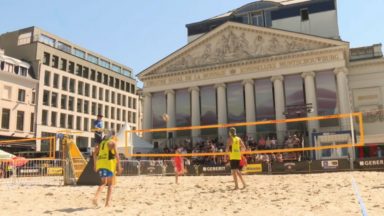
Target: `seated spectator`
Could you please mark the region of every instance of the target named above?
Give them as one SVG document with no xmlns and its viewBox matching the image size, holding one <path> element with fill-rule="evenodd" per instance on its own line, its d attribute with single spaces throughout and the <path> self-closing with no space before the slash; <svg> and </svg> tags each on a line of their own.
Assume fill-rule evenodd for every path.
<svg viewBox="0 0 384 216">
<path fill-rule="evenodd" d="M 258 146 L 257 146 L 259 150 L 264 149 L 265 149 L 266 141 L 262 135 L 258 141 Z"/>
<path fill-rule="evenodd" d="M 269 137 L 268 136 L 266 141 L 265 148 L 267 149 L 271 149 L 271 141 Z"/>
<path fill-rule="evenodd" d="M 276 149 L 277 147 L 277 141 L 275 137 L 272 137 L 271 142 L 271 147 L 272 149 Z"/>
</svg>

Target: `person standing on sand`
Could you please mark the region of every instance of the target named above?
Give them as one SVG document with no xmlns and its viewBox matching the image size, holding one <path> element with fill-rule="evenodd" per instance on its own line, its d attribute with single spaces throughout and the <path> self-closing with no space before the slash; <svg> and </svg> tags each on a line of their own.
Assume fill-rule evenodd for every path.
<svg viewBox="0 0 384 216">
<path fill-rule="evenodd" d="M 108 186 L 107 197 L 105 206 L 108 207 L 110 206 L 111 197 L 112 191 L 112 187 L 114 183 L 114 179 L 116 174 L 121 174 L 122 170 L 119 157 L 116 146 L 116 139 L 114 131 L 109 131 L 109 133 L 99 145 L 98 148 L 96 148 L 94 156 L 94 165 L 95 171 L 100 175 L 101 179 L 101 184 L 98 188 L 94 197 L 93 202 L 97 207 L 98 203 L 98 199 L 101 192 L 106 185 Z"/>
<path fill-rule="evenodd" d="M 183 158 L 180 156 L 175 156 L 173 160 L 174 165 L 175 169 L 175 180 L 176 184 L 179 184 L 178 180 L 178 176 L 183 174 L 184 170 L 183 162 Z M 175 154 L 180 154 L 182 153 L 181 149 L 176 149 Z"/>
<path fill-rule="evenodd" d="M 230 136 L 227 140 L 226 152 L 229 152 L 231 171 L 235 184 L 235 190 L 239 189 L 237 177 L 240 179 L 243 185 L 243 188 L 247 187 L 246 186 L 241 173 L 240 170 L 241 150 L 245 150 L 245 146 L 242 140 L 236 134 L 236 129 L 232 127 L 229 130 L 229 136 Z"/>
</svg>

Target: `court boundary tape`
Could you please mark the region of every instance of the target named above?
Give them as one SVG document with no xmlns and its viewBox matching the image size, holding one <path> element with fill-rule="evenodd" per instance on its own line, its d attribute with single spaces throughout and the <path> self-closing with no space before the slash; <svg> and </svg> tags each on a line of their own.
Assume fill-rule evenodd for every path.
<svg viewBox="0 0 384 216">
<path fill-rule="evenodd" d="M 353 188 L 355 195 L 356 199 L 357 198 L 360 208 L 362 215 L 363 216 L 368 216 L 367 210 L 364 202 L 360 194 L 358 186 L 354 177 L 351 175 L 352 188 Z"/>
</svg>

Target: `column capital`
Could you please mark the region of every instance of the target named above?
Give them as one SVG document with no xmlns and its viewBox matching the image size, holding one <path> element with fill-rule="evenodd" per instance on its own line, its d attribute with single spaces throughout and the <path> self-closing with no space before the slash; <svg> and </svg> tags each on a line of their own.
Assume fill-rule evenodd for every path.
<svg viewBox="0 0 384 216">
<path fill-rule="evenodd" d="M 273 82 L 275 82 L 277 80 L 283 81 L 284 79 L 284 77 L 280 75 L 276 75 L 278 76 L 272 76 L 270 80 Z"/>
<path fill-rule="evenodd" d="M 315 73 L 312 71 L 308 71 L 310 72 L 303 72 L 301 76 L 302 78 L 306 78 L 307 76 L 311 77 L 315 77 Z"/>
<path fill-rule="evenodd" d="M 143 97 L 151 97 L 152 96 L 151 92 L 144 92 L 142 93 Z"/>
<path fill-rule="evenodd" d="M 215 84 L 214 87 L 217 88 L 221 87 L 225 88 L 226 86 L 226 84 L 224 83 L 217 83 L 219 84 Z"/>
<path fill-rule="evenodd" d="M 245 79 L 247 80 L 243 80 L 242 83 L 244 85 L 249 84 L 253 85 L 254 84 L 254 80 L 252 79 Z"/>
<path fill-rule="evenodd" d="M 175 94 L 175 91 L 172 89 L 167 89 L 169 90 L 165 90 L 164 92 L 166 95 L 171 94 Z"/>
<path fill-rule="evenodd" d="M 198 86 L 195 86 L 188 88 L 189 93 L 190 92 L 195 91 L 199 92 L 200 90 Z"/>
<path fill-rule="evenodd" d="M 344 73 L 346 76 L 348 73 L 348 69 L 345 67 L 338 67 L 340 68 L 336 68 L 335 67 L 334 72 L 336 75 L 340 73 Z"/>
</svg>

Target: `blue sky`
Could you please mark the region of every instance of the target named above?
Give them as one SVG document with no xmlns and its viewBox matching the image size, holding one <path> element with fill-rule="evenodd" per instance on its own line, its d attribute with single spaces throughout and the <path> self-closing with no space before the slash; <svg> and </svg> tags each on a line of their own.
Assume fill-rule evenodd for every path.
<svg viewBox="0 0 384 216">
<path fill-rule="evenodd" d="M 86 48 L 124 64 L 132 68 L 136 74 L 187 43 L 187 32 L 185 24 L 202 20 L 220 14 L 253 1 L 251 0 L 141 0 L 33 0 L 0 0 L 2 7 L 0 26 L 1 33 L 31 26 L 37 26 Z M 382 23 L 384 19 L 384 0 L 338 0 L 338 17 L 340 34 L 343 40 L 349 41 L 352 47 L 369 45 L 384 42 L 384 29 Z"/>
</svg>

